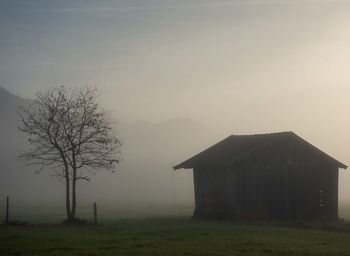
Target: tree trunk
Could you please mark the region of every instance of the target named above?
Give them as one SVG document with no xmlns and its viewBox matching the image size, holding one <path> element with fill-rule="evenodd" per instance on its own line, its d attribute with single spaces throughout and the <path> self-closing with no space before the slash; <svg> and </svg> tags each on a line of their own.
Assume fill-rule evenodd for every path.
<svg viewBox="0 0 350 256">
<path fill-rule="evenodd" d="M 70 202 L 70 184 L 68 171 L 66 171 L 66 178 L 65 176 L 66 182 L 66 209 L 67 219 L 70 220 L 72 219 L 71 207 Z"/>
<path fill-rule="evenodd" d="M 65 169 L 64 170 L 65 179 L 66 187 L 66 210 L 67 220 L 71 220 L 72 218 L 71 208 L 70 195 L 70 186 L 69 169 L 68 164 L 65 156 L 62 150 L 59 149 L 62 161 L 63 161 Z"/>
<path fill-rule="evenodd" d="M 77 180 L 76 169 L 73 170 L 72 188 L 72 219 L 74 219 L 76 214 L 76 182 Z"/>
</svg>

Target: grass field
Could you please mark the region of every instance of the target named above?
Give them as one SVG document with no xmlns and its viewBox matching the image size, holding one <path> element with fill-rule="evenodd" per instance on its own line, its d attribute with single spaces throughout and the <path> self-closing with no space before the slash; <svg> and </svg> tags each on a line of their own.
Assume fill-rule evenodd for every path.
<svg viewBox="0 0 350 256">
<path fill-rule="evenodd" d="M 15 255 L 68 255 L 163 255 L 287 255 L 350 255 L 350 233 L 330 232 L 309 229 L 289 228 L 263 223 L 241 223 L 217 221 L 201 221 L 184 218 L 158 218 L 154 219 L 139 219 L 110 221 L 100 226 L 86 226 L 74 227 L 59 225 L 41 225 L 29 227 L 0 227 L 0 256 Z"/>
<path fill-rule="evenodd" d="M 24 204 L 13 202 L 10 211 L 11 219 L 29 222 L 33 226 L 21 227 L 0 227 L 0 256 L 14 255 L 18 256 L 43 255 L 126 255 L 222 255 L 337 255 L 350 255 L 350 232 L 331 232 L 312 229 L 304 229 L 282 223 L 244 223 L 217 221 L 199 221 L 190 219 L 193 209 L 193 203 L 182 203 L 178 205 L 169 204 L 133 203 L 99 204 L 99 215 L 100 225 L 96 227 L 91 225 L 72 227 L 59 224 L 65 217 L 64 210 L 60 205 L 46 203 L 36 204 L 32 203 Z M 92 206 L 88 204 L 81 204 L 78 213 L 79 217 L 92 221 Z M 349 219 L 350 215 L 350 208 L 345 204 L 341 204 L 340 214 L 342 218 Z M 3 208 L 1 208 L 1 219 L 3 219 Z M 346 228 L 350 231 L 350 225 Z"/>
</svg>

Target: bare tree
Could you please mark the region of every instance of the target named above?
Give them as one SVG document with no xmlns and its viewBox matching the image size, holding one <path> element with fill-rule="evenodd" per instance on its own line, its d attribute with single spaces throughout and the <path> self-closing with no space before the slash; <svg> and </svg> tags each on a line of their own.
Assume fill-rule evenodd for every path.
<svg viewBox="0 0 350 256">
<path fill-rule="evenodd" d="M 76 217 L 77 202 L 76 197 L 77 181 L 90 181 L 90 176 L 97 170 L 106 170 L 114 172 L 119 161 L 120 149 L 121 145 L 120 141 L 114 134 L 111 123 L 106 114 L 101 108 L 97 101 L 97 89 L 86 86 L 79 89 L 68 89 L 64 87 L 54 88 L 38 94 L 34 103 L 27 109 L 22 109 L 20 113 L 20 118 L 21 122 L 19 128 L 28 138 L 29 148 L 20 155 L 20 159 L 28 165 L 35 165 L 40 167 L 39 172 L 44 171 L 51 171 L 52 175 L 64 181 L 66 189 L 66 212 L 68 220 L 73 221 Z"/>
</svg>

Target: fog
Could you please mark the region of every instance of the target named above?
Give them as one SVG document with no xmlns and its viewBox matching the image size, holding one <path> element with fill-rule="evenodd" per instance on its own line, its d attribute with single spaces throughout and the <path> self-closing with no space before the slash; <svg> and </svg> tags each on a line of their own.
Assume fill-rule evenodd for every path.
<svg viewBox="0 0 350 256">
<path fill-rule="evenodd" d="M 244 134 L 287 131 L 293 131 L 340 161 L 349 164 L 350 126 L 349 112 L 350 78 L 348 70 L 350 63 L 350 5 L 349 1 L 315 0 L 294 1 L 250 0 L 130 1 L 22 1 L 16 0 L 3 3 L 0 13 L 0 86 L 23 98 L 33 99 L 37 91 L 61 85 L 71 86 L 96 85 L 101 93 L 101 104 L 112 113 L 117 122 L 117 132 L 123 142 L 122 161 L 116 174 L 98 173 L 91 183 L 81 184 L 79 195 L 82 200 L 117 201 L 165 201 L 170 202 L 193 201 L 192 172 L 187 170 L 173 172 L 172 166 L 231 134 Z M 1 99 L 2 112 L 1 132 L 1 195 L 10 194 L 19 200 L 63 200 L 63 186 L 47 174 L 36 175 L 32 170 L 27 170 L 17 162 L 16 156 L 22 146 L 16 130 L 15 107 Z M 347 171 L 340 170 L 340 201 L 350 201 L 350 176 Z"/>
<path fill-rule="evenodd" d="M 81 203 L 97 201 L 107 203 L 133 202 L 136 204 L 142 202 L 150 202 L 179 204 L 193 202 L 193 180 L 191 171 L 174 172 L 172 166 L 192 154 L 210 145 L 208 142 L 213 139 L 213 132 L 203 124 L 189 119 L 174 119 L 156 123 L 152 123 L 145 121 L 137 121 L 130 123 L 119 121 L 112 116 L 113 121 L 117 131 L 117 135 L 122 143 L 121 161 L 115 173 L 99 171 L 89 175 L 93 181 L 78 183 L 79 190 L 78 195 Z M 0 193 L 3 198 L 7 195 L 21 204 L 27 202 L 63 202 L 65 190 L 64 184 L 52 176 L 55 174 L 48 169 L 38 173 L 40 167 L 28 167 L 19 161 L 18 156 L 26 147 L 26 137 L 17 130 L 19 123 L 18 111 L 20 106 L 27 107 L 31 104 L 32 100 L 24 99 L 0 88 L 1 109 L 0 113 L 2 120 L 0 137 L 2 142 L 0 146 L 1 152 L 0 159 L 1 163 L 0 186 Z"/>
</svg>

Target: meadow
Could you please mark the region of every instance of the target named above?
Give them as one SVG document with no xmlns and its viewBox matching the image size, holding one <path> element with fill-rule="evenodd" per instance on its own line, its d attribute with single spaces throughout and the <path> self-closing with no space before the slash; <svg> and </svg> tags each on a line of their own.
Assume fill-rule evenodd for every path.
<svg viewBox="0 0 350 256">
<path fill-rule="evenodd" d="M 0 227 L 0 256 L 15 255 L 32 256 L 77 255 L 148 255 L 152 256 L 165 255 L 259 255 L 350 255 L 350 232 L 330 231 L 302 226 L 295 223 L 261 222 L 242 222 L 195 220 L 190 218 L 190 205 L 174 209 L 169 206 L 161 210 L 161 206 L 151 205 L 138 211 L 133 207 L 127 208 L 125 204 L 123 209 L 119 209 L 119 215 L 112 212 L 117 209 L 110 209 L 103 214 L 98 225 L 67 226 L 59 223 L 58 219 L 35 219 L 34 214 L 31 218 L 34 224 L 21 227 Z M 47 216 L 49 212 L 44 212 Z"/>
<path fill-rule="evenodd" d="M 1 227 L 0 232 L 0 251 L 2 256 L 13 255 L 105 255 L 227 255 L 350 255 L 350 234 L 343 232 L 330 232 L 310 229 L 290 228 L 272 225 L 271 223 L 240 223 L 217 221 L 201 221 L 184 218 L 159 218 L 155 219 L 144 219 L 120 220 L 97 226 L 83 226 L 43 225 L 28 227 Z"/>
</svg>

